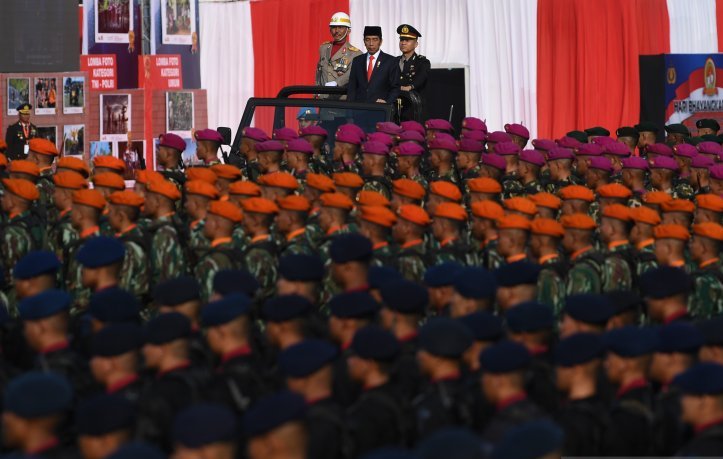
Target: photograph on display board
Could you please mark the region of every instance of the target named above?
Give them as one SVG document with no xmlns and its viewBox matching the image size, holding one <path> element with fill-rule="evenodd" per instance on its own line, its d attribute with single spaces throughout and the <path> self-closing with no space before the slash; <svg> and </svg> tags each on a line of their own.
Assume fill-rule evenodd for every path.
<svg viewBox="0 0 723 459">
<path fill-rule="evenodd" d="M 132 141 L 130 142 L 122 141 L 118 143 L 118 157 L 124 161 L 126 168 L 124 174 L 124 180 L 134 180 L 136 170 L 141 169 L 141 158 L 144 158 L 145 152 L 145 141 Z"/>
<path fill-rule="evenodd" d="M 84 124 L 78 124 L 76 125 L 65 125 L 63 128 L 63 156 L 82 156 L 84 153 Z"/>
<path fill-rule="evenodd" d="M 203 162 L 199 160 L 196 153 L 197 151 L 197 146 L 195 141 L 191 138 L 183 138 L 186 144 L 186 148 L 182 153 L 182 161 L 186 167 L 199 166 L 203 164 Z"/>
<path fill-rule="evenodd" d="M 63 77 L 63 114 L 82 114 L 84 109 L 85 83 L 85 77 Z"/>
<path fill-rule="evenodd" d="M 100 117 L 101 123 L 100 140 L 107 141 L 120 141 L 127 140 L 127 134 L 130 130 L 131 122 L 131 98 L 130 94 L 100 94 Z"/>
<path fill-rule="evenodd" d="M 134 40 L 132 24 L 133 24 L 133 15 L 132 0 L 95 0 L 95 43 L 129 43 Z"/>
<path fill-rule="evenodd" d="M 35 78 L 35 115 L 53 115 L 56 113 L 57 97 L 57 82 L 56 78 Z"/>
<path fill-rule="evenodd" d="M 171 132 L 183 137 L 190 137 L 194 124 L 194 94 L 191 92 L 166 92 L 166 132 Z"/>
<path fill-rule="evenodd" d="M 197 36 L 195 28 L 196 20 L 195 2 L 192 0 L 160 0 L 161 4 L 162 38 L 162 44 L 183 45 L 194 45 Z"/>
<path fill-rule="evenodd" d="M 92 165 L 93 159 L 97 156 L 113 156 L 113 146 L 112 142 L 102 141 L 90 141 L 90 153 L 89 158 Z"/>
<path fill-rule="evenodd" d="M 37 126 L 37 138 L 43 138 L 49 140 L 54 143 L 57 148 L 57 126 Z"/>
<path fill-rule="evenodd" d="M 7 105 L 7 111 L 8 115 L 18 115 L 17 107 L 24 104 L 30 104 L 30 78 L 10 78 L 6 81 L 8 82 Z"/>
</svg>

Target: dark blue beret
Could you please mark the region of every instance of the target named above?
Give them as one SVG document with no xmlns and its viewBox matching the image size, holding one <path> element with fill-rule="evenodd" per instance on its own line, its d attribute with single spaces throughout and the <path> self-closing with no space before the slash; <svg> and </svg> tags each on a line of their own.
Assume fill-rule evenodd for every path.
<svg viewBox="0 0 723 459">
<path fill-rule="evenodd" d="M 532 285 L 536 284 L 541 269 L 539 265 L 524 261 L 520 261 L 500 266 L 494 273 L 500 287 L 512 287 L 520 285 Z"/>
<path fill-rule="evenodd" d="M 368 283 L 371 289 L 381 289 L 388 283 L 403 279 L 403 277 L 397 269 L 389 266 L 370 266 L 368 273 Z"/>
<path fill-rule="evenodd" d="M 15 265 L 13 269 L 13 278 L 22 280 L 29 279 L 46 274 L 55 274 L 61 266 L 59 259 L 55 254 L 49 251 L 31 251 L 19 260 Z"/>
<path fill-rule="evenodd" d="M 201 299 L 200 286 L 195 277 L 191 276 L 180 276 L 158 284 L 154 289 L 153 296 L 156 303 L 163 306 L 175 306 L 192 301 L 196 301 Z"/>
<path fill-rule="evenodd" d="M 482 351 L 479 358 L 483 371 L 491 373 L 508 373 L 518 371 L 527 367 L 531 361 L 531 355 L 527 348 L 521 344 L 509 340 L 505 340 L 494 344 Z"/>
<path fill-rule="evenodd" d="M 98 268 L 111 265 L 122 261 L 125 255 L 125 248 L 122 242 L 115 238 L 104 236 L 97 236 L 89 239 L 83 244 L 76 254 L 76 258 L 80 264 L 88 268 Z"/>
<path fill-rule="evenodd" d="M 603 337 L 606 346 L 609 351 L 622 357 L 627 357 L 631 358 L 651 354 L 657 349 L 659 340 L 656 330 L 650 327 L 625 326 L 607 332 Z"/>
<path fill-rule="evenodd" d="M 486 459 L 485 449 L 485 445 L 478 435 L 467 429 L 456 427 L 448 427 L 436 431 L 418 444 L 415 452 L 418 458 L 423 459 Z"/>
<path fill-rule="evenodd" d="M 242 293 L 250 298 L 254 298 L 259 286 L 259 284 L 255 277 L 246 269 L 235 269 L 233 270 L 222 270 L 217 272 L 213 280 L 213 290 L 222 296 L 225 296 L 232 293 Z"/>
<path fill-rule="evenodd" d="M 723 346 L 723 333 L 720 332 L 723 330 L 723 316 L 713 318 L 695 323 L 703 337 L 704 345 L 713 346 Z"/>
<path fill-rule="evenodd" d="M 382 361 L 390 361 L 396 358 L 400 351 L 401 347 L 396 337 L 390 332 L 376 325 L 370 325 L 358 330 L 354 335 L 351 345 L 351 350 L 361 358 Z"/>
<path fill-rule="evenodd" d="M 534 301 L 520 303 L 506 312 L 507 325 L 510 331 L 515 333 L 524 332 L 531 332 L 549 329 L 553 328 L 555 324 L 555 318 L 553 310 L 550 306 Z"/>
<path fill-rule="evenodd" d="M 279 261 L 279 276 L 290 281 L 309 282 L 319 282 L 323 280 L 325 273 L 323 260 L 317 255 L 299 254 L 293 254 L 282 257 Z"/>
<path fill-rule="evenodd" d="M 614 309 L 606 296 L 598 294 L 576 294 L 567 297 L 564 312 L 565 314 L 578 321 L 590 324 L 599 325 L 605 325 L 614 314 Z"/>
<path fill-rule="evenodd" d="M 455 319 L 439 317 L 431 319 L 421 328 L 419 336 L 419 343 L 420 349 L 424 350 L 435 356 L 457 359 L 472 345 L 473 337 L 469 330 L 465 326 Z"/>
<path fill-rule="evenodd" d="M 122 446 L 112 454 L 107 457 L 107 459 L 166 459 L 166 455 L 159 449 L 155 446 L 140 442 L 132 442 Z"/>
<path fill-rule="evenodd" d="M 460 295 L 466 298 L 477 299 L 494 299 L 497 291 L 497 282 L 494 275 L 486 269 L 481 267 L 465 267 L 458 273 L 453 282 L 454 288 Z"/>
<path fill-rule="evenodd" d="M 591 333 L 577 333 L 561 340 L 556 347 L 554 357 L 555 364 L 562 367 L 569 367 L 583 364 L 602 357 L 605 351 L 605 346 L 600 335 Z"/>
<path fill-rule="evenodd" d="M 370 452 L 362 456 L 361 455 L 361 459 L 414 459 L 417 457 L 411 451 L 407 450 L 397 447 L 385 447 Z"/>
<path fill-rule="evenodd" d="M 562 450 L 565 436 L 564 431 L 556 424 L 552 421 L 547 419 L 538 419 L 521 424 L 509 430 L 501 442 L 496 446 L 491 455 L 492 459 L 534 459 L 545 457 L 550 454 Z"/>
<path fill-rule="evenodd" d="M 424 283 L 430 287 L 444 287 L 453 285 L 454 280 L 459 272 L 465 268 L 461 264 L 454 262 L 447 262 L 441 264 L 429 267 L 426 271 L 424 277 Z"/>
<path fill-rule="evenodd" d="M 139 325 L 128 323 L 109 324 L 93 335 L 91 347 L 91 352 L 93 356 L 112 357 L 124 354 L 141 348 L 144 343 L 144 337 L 143 330 Z"/>
<path fill-rule="evenodd" d="M 372 296 L 367 292 L 345 292 L 332 297 L 328 304 L 331 315 L 340 318 L 364 318 L 372 316 L 379 310 L 380 306 Z"/>
<path fill-rule="evenodd" d="M 313 305 L 307 298 L 300 295 L 282 295 L 267 300 L 262 309 L 263 317 L 272 322 L 282 322 L 300 318 L 309 314 L 313 309 Z"/>
<path fill-rule="evenodd" d="M 72 301 L 71 295 L 63 291 L 55 289 L 50 289 L 36 295 L 23 299 L 18 305 L 19 315 L 21 320 L 37 320 L 52 316 L 61 312 L 68 310 Z"/>
<path fill-rule="evenodd" d="M 605 295 L 612 306 L 615 315 L 628 311 L 634 311 L 638 312 L 642 310 L 642 299 L 637 293 L 629 290 L 620 290 L 606 293 Z"/>
<path fill-rule="evenodd" d="M 247 315 L 250 311 L 251 307 L 251 301 L 249 297 L 242 293 L 232 293 L 225 296 L 221 299 L 210 303 L 205 306 L 201 313 L 201 320 L 204 326 L 211 327 L 225 324 L 241 316 Z"/>
<path fill-rule="evenodd" d="M 118 287 L 111 287 L 92 294 L 89 303 L 89 314 L 95 319 L 105 323 L 138 322 L 141 305 L 137 298 L 129 292 Z"/>
<path fill-rule="evenodd" d="M 367 262 L 371 259 L 373 249 L 371 240 L 358 233 L 353 232 L 339 235 L 333 238 L 331 243 L 329 252 L 331 259 L 334 263 L 341 264 L 354 261 Z"/>
<path fill-rule="evenodd" d="M 67 380 L 61 375 L 50 372 L 28 372 L 11 380 L 5 388 L 4 397 L 4 410 L 13 413 L 22 418 L 29 419 L 40 418 L 61 413 L 70 408 L 73 397 L 73 389 Z"/>
<path fill-rule="evenodd" d="M 642 274 L 640 278 L 640 290 L 643 297 L 649 297 L 655 299 L 666 298 L 681 294 L 687 294 L 692 291 L 693 283 L 692 278 L 683 269 L 669 266 L 665 266 L 650 270 Z"/>
<path fill-rule="evenodd" d="M 172 437 L 175 443 L 194 449 L 215 443 L 233 442 L 238 433 L 238 428 L 235 414 L 227 406 L 216 404 L 204 403 L 188 407 L 177 415 L 173 423 Z"/>
<path fill-rule="evenodd" d="M 457 318 L 457 320 L 467 327 L 476 341 L 496 341 L 500 339 L 504 336 L 504 332 L 502 320 L 499 316 L 494 315 L 487 311 L 481 311 Z"/>
<path fill-rule="evenodd" d="M 280 368 L 287 377 L 299 378 L 307 376 L 317 371 L 326 365 L 330 364 L 338 355 L 337 347 L 326 341 L 318 339 L 308 339 L 289 347 L 280 353 L 278 360 Z"/>
<path fill-rule="evenodd" d="M 146 324 L 145 336 L 147 344 L 162 345 L 180 339 L 186 339 L 190 337 L 191 333 L 191 322 L 187 317 L 179 313 L 173 312 L 159 315 Z"/>
<path fill-rule="evenodd" d="M 723 394 L 723 365 L 715 363 L 698 363 L 674 378 L 673 385 L 679 388 L 684 394 L 699 395 L 716 395 Z"/>
<path fill-rule="evenodd" d="M 690 323 L 684 322 L 675 322 L 662 326 L 658 330 L 658 347 L 657 352 L 666 353 L 697 353 L 699 349 L 703 344 L 703 336 L 699 329 Z M 718 329 L 719 333 L 721 333 L 721 329 Z"/>
<path fill-rule="evenodd" d="M 265 434 L 287 423 L 300 421 L 304 420 L 306 412 L 306 403 L 302 396 L 288 391 L 284 391 L 261 399 L 248 410 L 244 417 L 244 431 L 247 437 L 252 438 Z"/>
<path fill-rule="evenodd" d="M 383 286 L 380 291 L 385 306 L 390 309 L 405 314 L 424 314 L 429 303 L 429 296 L 427 288 L 417 283 L 404 279 L 399 279 L 391 282 Z"/>
<path fill-rule="evenodd" d="M 135 420 L 135 408 L 134 404 L 124 397 L 118 395 L 100 394 L 81 401 L 78 405 L 75 416 L 77 433 L 82 436 L 101 436 L 106 434 L 123 430 L 132 430 Z"/>
</svg>

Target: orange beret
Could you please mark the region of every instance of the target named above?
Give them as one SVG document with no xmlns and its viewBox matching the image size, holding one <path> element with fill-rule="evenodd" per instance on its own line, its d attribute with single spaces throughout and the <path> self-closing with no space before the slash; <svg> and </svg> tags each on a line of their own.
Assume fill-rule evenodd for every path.
<svg viewBox="0 0 723 459">
<path fill-rule="evenodd" d="M 7 167 L 8 163 L 8 160 L 6 155 L 2 153 L 0 153 L 0 167 Z"/>
<path fill-rule="evenodd" d="M 497 194 L 502 192 L 502 188 L 500 183 L 496 180 L 486 177 L 481 177 L 477 178 L 473 178 L 467 181 L 468 189 L 469 187 L 470 192 L 484 193 L 488 193 Z"/>
<path fill-rule="evenodd" d="M 565 229 L 593 230 L 597 227 L 595 221 L 588 215 L 580 213 L 575 214 L 562 216 L 560 222 Z"/>
<path fill-rule="evenodd" d="M 33 138 L 28 141 L 29 150 L 34 152 L 40 154 L 51 156 L 58 156 L 58 151 L 56 145 L 52 141 L 42 138 Z"/>
<path fill-rule="evenodd" d="M 282 197 L 277 199 L 277 202 L 279 209 L 294 211 L 307 212 L 311 211 L 311 204 L 307 198 L 303 196 L 295 195 L 289 195 L 291 196 Z"/>
<path fill-rule="evenodd" d="M 276 214 L 279 210 L 277 205 L 272 201 L 268 199 L 264 198 L 257 197 L 253 197 L 245 200 L 240 203 L 244 211 L 253 213 L 268 214 Z"/>
<path fill-rule="evenodd" d="M 704 209 L 720 213 L 723 212 L 723 198 L 717 195 L 711 194 L 701 194 L 696 197 L 696 201 L 698 208 Z"/>
<path fill-rule="evenodd" d="M 681 225 L 675 224 L 663 224 L 655 227 L 654 230 L 654 237 L 657 239 L 676 239 L 686 241 L 690 238 L 690 236 L 688 229 Z"/>
<path fill-rule="evenodd" d="M 534 234 L 543 235 L 554 237 L 564 237 L 564 229 L 561 223 L 555 220 L 547 218 L 537 218 L 531 221 L 530 227 L 530 231 Z"/>
<path fill-rule="evenodd" d="M 578 185 L 571 185 L 561 188 L 559 192 L 559 197 L 563 200 L 581 200 L 589 202 L 593 202 L 595 199 L 593 192 L 588 188 L 584 186 Z"/>
<path fill-rule="evenodd" d="M 93 182 L 96 187 L 104 187 L 116 189 L 121 190 L 125 189 L 125 182 L 122 176 L 115 173 L 109 172 L 104 173 L 100 173 L 93 176 Z"/>
<path fill-rule="evenodd" d="M 107 201 L 111 204 L 123 206 L 128 206 L 138 208 L 142 207 L 146 200 L 141 196 L 133 191 L 129 190 L 125 190 L 123 191 L 117 191 L 110 194 Z"/>
<path fill-rule="evenodd" d="M 695 207 L 694 203 L 688 200 L 684 199 L 672 199 L 672 200 L 661 203 L 661 208 L 662 212 L 676 212 L 691 213 L 691 214 L 695 211 Z"/>
<path fill-rule="evenodd" d="M 263 186 L 276 187 L 291 190 L 296 190 L 299 186 L 297 179 L 292 174 L 285 172 L 274 172 L 276 173 L 266 174 L 258 178 L 258 184 Z"/>
<path fill-rule="evenodd" d="M 537 212 L 537 207 L 533 201 L 527 198 L 523 197 L 513 197 L 503 201 L 503 205 L 507 210 L 521 212 L 527 215 L 534 216 Z"/>
<path fill-rule="evenodd" d="M 81 174 L 86 178 L 88 178 L 90 174 L 90 170 L 87 164 L 82 160 L 78 158 L 74 157 L 60 157 L 57 162 L 57 169 L 67 169 L 72 170 Z"/>
<path fill-rule="evenodd" d="M 430 193 L 438 195 L 456 202 L 460 202 L 462 199 L 462 194 L 459 188 L 454 184 L 447 181 L 439 180 L 431 183 L 430 186 Z"/>
<path fill-rule="evenodd" d="M 717 223 L 711 222 L 705 222 L 701 223 L 692 225 L 692 230 L 693 234 L 700 236 L 705 237 L 719 241 L 723 241 L 723 226 Z"/>
<path fill-rule="evenodd" d="M 627 187 L 618 183 L 608 183 L 597 187 L 597 194 L 602 198 L 615 198 L 626 199 L 633 195 L 633 192 Z"/>
<path fill-rule="evenodd" d="M 405 205 L 401 205 L 397 211 L 397 214 L 399 217 L 411 222 L 420 226 L 426 226 L 430 224 L 431 220 L 427 212 L 421 207 L 416 205 L 407 204 Z"/>
<path fill-rule="evenodd" d="M 380 193 L 375 191 L 367 190 L 362 190 L 357 194 L 356 200 L 359 205 L 366 206 L 378 206 L 389 207 L 390 203 L 388 199 Z"/>
<path fill-rule="evenodd" d="M 601 213 L 602 218 L 603 217 L 611 218 L 627 222 L 631 221 L 630 212 L 630 208 L 624 205 L 620 204 L 612 204 L 605 206 Z"/>
<path fill-rule="evenodd" d="M 205 167 L 191 167 L 186 172 L 186 177 L 188 181 L 201 180 L 215 186 L 217 180 L 217 176 L 215 172 L 209 168 Z"/>
<path fill-rule="evenodd" d="M 175 201 L 181 199 L 181 194 L 177 187 L 172 182 L 165 180 L 157 180 L 149 181 L 146 186 L 149 192 L 161 195 L 167 198 Z"/>
<path fill-rule="evenodd" d="M 325 207 L 341 208 L 342 209 L 351 210 L 354 206 L 354 205 L 350 198 L 346 195 L 342 193 L 334 192 L 336 193 L 325 193 L 320 196 L 321 205 Z"/>
<path fill-rule="evenodd" d="M 39 192 L 34 183 L 24 179 L 15 179 L 10 178 L 6 179 L 2 179 L 2 182 L 7 191 L 19 197 L 29 201 L 34 201 L 40 198 Z"/>
<path fill-rule="evenodd" d="M 240 208 L 236 205 L 228 201 L 221 201 L 217 200 L 209 203 L 208 212 L 215 215 L 222 217 L 231 221 L 231 222 L 238 223 L 243 219 L 243 214 Z"/>
<path fill-rule="evenodd" d="M 401 196 L 407 197 L 411 199 L 419 200 L 423 199 L 426 193 L 424 188 L 421 184 L 416 181 L 409 179 L 405 178 L 401 178 L 393 181 L 393 192 Z"/>
<path fill-rule="evenodd" d="M 668 201 L 672 200 L 672 197 L 668 193 L 661 191 L 652 191 L 644 194 L 642 199 L 644 203 L 651 204 L 661 204 Z"/>
<path fill-rule="evenodd" d="M 444 218 L 461 221 L 467 221 L 467 213 L 465 209 L 460 205 L 456 203 L 452 202 L 443 202 L 438 205 L 435 210 L 434 214 L 433 214 L 435 218 Z"/>
<path fill-rule="evenodd" d="M 661 223 L 661 219 L 657 211 L 645 206 L 633 208 L 629 209 L 630 218 L 635 222 L 643 223 L 651 225 L 657 225 Z"/>
<path fill-rule="evenodd" d="M 471 209 L 472 215 L 481 218 L 492 220 L 496 220 L 504 215 L 504 211 L 501 205 L 496 202 L 492 201 L 479 201 L 471 204 Z"/>
<path fill-rule="evenodd" d="M 497 227 L 499 230 L 510 229 L 520 229 L 530 231 L 531 224 L 529 220 L 523 216 L 514 214 L 510 215 L 504 215 L 497 219 Z"/>
<path fill-rule="evenodd" d="M 40 177 L 40 171 L 38 166 L 34 163 L 30 161 L 26 160 L 14 160 L 9 164 L 8 172 L 13 173 L 21 173 L 29 175 L 36 177 Z"/>
<path fill-rule="evenodd" d="M 315 189 L 322 192 L 334 192 L 335 188 L 334 181 L 326 175 L 312 173 L 308 173 L 306 177 L 306 185 L 311 188 Z"/>
<path fill-rule="evenodd" d="M 533 203 L 539 207 L 543 207 L 552 209 L 556 210 L 560 209 L 561 205 L 561 200 L 556 196 L 550 193 L 543 192 L 539 192 L 535 194 L 528 197 Z"/>
<path fill-rule="evenodd" d="M 197 195 L 205 197 L 211 199 L 218 199 L 219 193 L 216 187 L 212 184 L 202 180 L 198 179 L 196 180 L 190 180 L 185 183 L 185 190 L 187 194 Z"/>
<path fill-rule="evenodd" d="M 231 180 L 236 180 L 241 178 L 242 174 L 241 170 L 237 167 L 229 164 L 215 164 L 209 168 L 220 178 Z"/>
<path fill-rule="evenodd" d="M 106 201 L 103 196 L 98 190 L 90 189 L 82 189 L 74 192 L 72 199 L 73 203 L 88 206 L 101 210 L 105 209 Z"/>
<path fill-rule="evenodd" d="M 255 183 L 250 181 L 241 180 L 231 183 L 229 187 L 229 194 L 233 195 L 237 195 L 257 197 L 261 196 L 261 190 L 259 186 Z"/>
<path fill-rule="evenodd" d="M 97 156 L 93 159 L 93 163 L 96 168 L 100 167 L 107 168 L 115 170 L 119 172 L 124 172 L 126 167 L 124 161 L 120 159 L 110 155 L 100 155 L 102 156 Z"/>
<path fill-rule="evenodd" d="M 68 170 L 66 171 L 62 171 L 56 172 L 53 176 L 53 181 L 56 187 L 71 189 L 75 190 L 79 189 L 83 189 L 88 187 L 88 183 L 82 175 L 78 173 L 73 171 Z"/>
<path fill-rule="evenodd" d="M 394 213 L 386 207 L 380 206 L 361 206 L 360 211 L 359 218 L 363 220 L 389 228 L 393 226 L 397 219 Z"/>
<path fill-rule="evenodd" d="M 343 172 L 339 173 L 334 173 L 332 176 L 333 181 L 336 186 L 352 188 L 359 188 L 363 186 L 364 182 L 362 178 L 358 174 L 350 172 Z"/>
</svg>

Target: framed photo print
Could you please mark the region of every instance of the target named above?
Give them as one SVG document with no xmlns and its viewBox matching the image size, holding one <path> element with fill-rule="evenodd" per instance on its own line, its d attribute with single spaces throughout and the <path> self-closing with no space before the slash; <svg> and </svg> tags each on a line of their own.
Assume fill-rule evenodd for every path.
<svg viewBox="0 0 723 459">
<path fill-rule="evenodd" d="M 131 124 L 131 98 L 130 94 L 100 94 L 100 119 L 101 123 L 100 136 L 100 140 L 105 141 L 123 141 L 127 140 L 127 135 L 130 130 Z"/>
</svg>

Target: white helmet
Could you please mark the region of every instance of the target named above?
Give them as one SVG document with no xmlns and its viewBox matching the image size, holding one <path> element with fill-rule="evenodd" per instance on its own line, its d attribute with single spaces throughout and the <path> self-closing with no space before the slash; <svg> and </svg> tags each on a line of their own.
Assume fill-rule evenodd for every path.
<svg viewBox="0 0 723 459">
<path fill-rule="evenodd" d="M 351 28 L 351 21 L 349 15 L 343 12 L 337 12 L 333 14 L 333 15 L 330 21 L 329 26 L 342 26 L 346 27 Z"/>
</svg>

